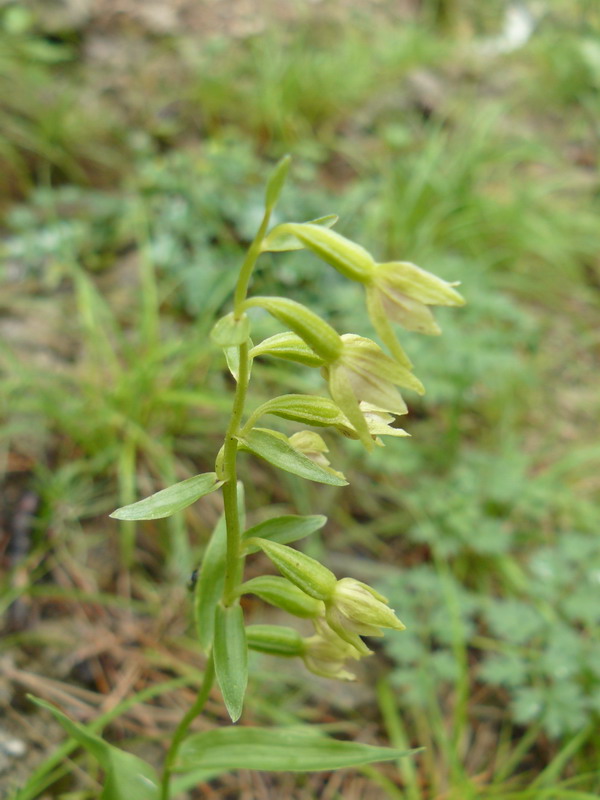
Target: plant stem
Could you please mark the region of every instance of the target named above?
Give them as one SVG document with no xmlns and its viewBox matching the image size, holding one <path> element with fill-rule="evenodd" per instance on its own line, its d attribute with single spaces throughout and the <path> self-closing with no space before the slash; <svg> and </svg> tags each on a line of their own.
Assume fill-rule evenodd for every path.
<svg viewBox="0 0 600 800">
<path fill-rule="evenodd" d="M 258 231 L 251 245 L 247 252 L 243 263 L 240 272 L 234 295 L 234 313 L 237 320 L 243 315 L 242 307 L 247 295 L 249 281 L 256 262 L 260 254 L 262 241 L 266 233 L 270 218 L 270 212 L 266 211 Z"/>
<path fill-rule="evenodd" d="M 223 461 L 223 470 L 226 481 L 223 487 L 224 510 L 227 530 L 227 545 L 223 601 L 226 606 L 235 601 L 237 594 L 237 589 L 242 577 L 242 561 L 240 557 L 240 541 L 241 537 L 240 522 L 237 494 L 237 468 L 236 461 L 238 445 L 237 437 L 239 433 L 249 380 L 249 350 L 247 342 L 239 346 L 239 367 L 238 378 L 232 414 L 225 438 Z"/>
<path fill-rule="evenodd" d="M 243 415 L 250 374 L 249 344 L 246 342 L 239 346 L 239 365 L 236 389 L 231 416 L 225 436 L 223 451 L 223 474 L 225 481 L 222 489 L 227 533 L 227 543 L 223 603 L 227 606 L 239 601 L 238 588 L 243 578 L 243 560 L 240 555 L 241 528 L 237 494 L 237 464 L 238 436 Z M 168 800 L 171 772 L 181 743 L 187 734 L 190 724 L 202 711 L 215 677 L 214 660 L 210 652 L 207 662 L 203 681 L 196 700 L 178 725 L 166 755 L 161 785 L 160 800 Z M 247 253 L 241 268 L 234 296 L 234 309 L 237 318 L 241 317 L 253 268 L 260 253 L 261 244 L 269 224 L 270 212 L 266 211 L 258 232 Z"/>
<path fill-rule="evenodd" d="M 165 760 L 161 784 L 160 800 L 169 800 L 169 787 L 172 770 L 180 745 L 187 733 L 190 725 L 201 712 L 211 690 L 215 674 L 212 653 L 210 653 L 207 660 L 202 683 L 197 698 L 180 722 L 172 738 Z"/>
</svg>

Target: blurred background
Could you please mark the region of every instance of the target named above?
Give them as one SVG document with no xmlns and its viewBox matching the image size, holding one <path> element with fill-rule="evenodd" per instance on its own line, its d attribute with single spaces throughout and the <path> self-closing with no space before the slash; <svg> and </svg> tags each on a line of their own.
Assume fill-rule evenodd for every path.
<svg viewBox="0 0 600 800">
<path fill-rule="evenodd" d="M 254 656 L 245 720 L 252 725 L 308 721 L 363 741 L 427 747 L 423 753 L 397 764 L 302 776 L 236 772 L 189 791 L 186 797 L 450 800 L 576 800 L 598 797 L 600 689 L 600 468 L 598 363 L 600 350 L 600 5 L 594 0 L 394 0 L 35 0 L 0 3 L 0 372 L 0 462 L 3 480 L 0 547 L 0 797 L 97 798 L 100 777 L 89 757 L 72 749 L 53 756 L 64 736 L 24 695 L 32 691 L 86 723 L 101 719 L 107 736 L 159 764 L 165 740 L 191 702 L 203 663 L 192 631 L 186 582 L 221 511 L 214 495 L 165 522 L 118 523 L 106 517 L 111 510 L 213 466 L 230 407 L 231 388 L 221 355 L 209 344 L 207 332 L 227 304 L 240 261 L 261 216 L 264 181 L 274 161 L 288 151 L 294 160 L 277 218 L 302 220 L 337 212 L 340 230 L 369 248 L 378 260 L 406 259 L 462 285 L 466 308 L 437 311 L 442 337 L 401 336 L 428 394 L 406 397 L 411 412 L 401 423 L 413 435 L 365 457 L 358 445 L 328 436 L 331 463 L 351 480 L 347 490 L 304 483 L 243 457 L 250 524 L 278 513 L 324 513 L 330 522 L 305 548 L 338 573 L 369 581 L 387 595 L 409 630 L 378 641 L 356 684 L 337 684 L 312 677 L 298 664 Z M 326 316 L 340 330 L 372 335 L 359 290 L 304 252 L 263 256 L 253 286 L 262 294 L 284 292 Z M 266 361 L 255 365 L 253 403 L 281 390 L 323 392 L 319 374 Z M 279 619 L 258 602 L 247 601 L 244 612 L 251 623 Z M 216 692 L 199 727 L 226 721 Z M 256 318 L 254 340 L 276 331 L 267 319 Z M 269 568 L 254 561 L 249 575 Z"/>
</svg>

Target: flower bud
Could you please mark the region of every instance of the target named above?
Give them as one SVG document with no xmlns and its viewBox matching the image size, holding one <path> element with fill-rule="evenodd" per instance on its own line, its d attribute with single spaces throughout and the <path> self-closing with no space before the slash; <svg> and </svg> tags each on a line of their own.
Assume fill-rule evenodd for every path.
<svg viewBox="0 0 600 800">
<path fill-rule="evenodd" d="M 325 622 L 316 623 L 317 634 L 304 640 L 305 650 L 303 657 L 304 663 L 308 670 L 322 677 L 350 681 L 355 680 L 355 675 L 345 669 L 345 662 L 349 659 L 360 659 L 361 655 L 367 655 L 371 652 L 360 653 L 351 645 L 342 639 L 329 628 Z"/>
<path fill-rule="evenodd" d="M 396 616 L 393 610 L 389 607 L 387 599 L 366 584 L 351 578 L 345 578 L 338 581 L 332 594 L 326 602 L 326 621 L 335 633 L 362 653 L 365 653 L 365 646 L 359 636 L 383 636 L 382 628 L 391 628 L 397 630 L 404 630 L 405 626 Z"/>
<path fill-rule="evenodd" d="M 306 456 L 333 476 L 345 481 L 345 475 L 340 471 L 336 470 L 330 466 L 330 460 L 324 455 L 329 451 L 322 437 L 317 433 L 310 431 L 300 431 L 289 437 L 289 444 L 297 451 Z"/>
<path fill-rule="evenodd" d="M 331 597 L 337 582 L 334 573 L 314 559 L 293 548 L 263 539 L 251 539 L 249 543 L 255 544 L 261 548 L 281 573 L 300 589 L 315 599 L 324 601 Z"/>
</svg>

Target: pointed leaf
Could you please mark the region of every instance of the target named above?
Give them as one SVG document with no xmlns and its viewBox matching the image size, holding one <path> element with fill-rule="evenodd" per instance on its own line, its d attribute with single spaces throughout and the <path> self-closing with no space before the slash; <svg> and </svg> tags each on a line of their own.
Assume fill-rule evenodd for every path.
<svg viewBox="0 0 600 800">
<path fill-rule="evenodd" d="M 113 512 L 110 517 L 122 520 L 151 520 L 169 517 L 175 513 L 184 509 L 203 496 L 212 492 L 219 488 L 223 482 L 218 480 L 216 473 L 212 472 L 195 476 L 158 492 L 140 501 L 120 508 Z"/>
<path fill-rule="evenodd" d="M 214 631 L 215 610 L 222 595 L 224 582 L 226 547 L 226 523 L 224 513 L 220 518 L 213 532 L 205 552 L 196 582 L 194 596 L 194 615 L 197 633 L 203 651 L 207 653 L 212 646 Z"/>
<path fill-rule="evenodd" d="M 83 726 L 71 720 L 54 706 L 38 698 L 28 695 L 32 702 L 50 712 L 71 737 L 96 758 L 105 773 L 105 782 L 100 800 L 131 800 L 136 797 L 145 800 L 152 800 L 159 797 L 159 783 L 157 774 L 152 766 L 135 756 L 109 744 L 99 737 L 91 733 Z"/>
<path fill-rule="evenodd" d="M 237 721 L 241 715 L 248 677 L 247 656 L 247 649 L 243 613 L 241 607 L 237 604 L 227 607 L 218 603 L 215 616 L 214 651 L 215 672 L 227 710 L 233 722 Z"/>
<path fill-rule="evenodd" d="M 302 539 L 323 527 L 328 519 L 324 515 L 317 515 L 302 516 L 294 515 L 284 515 L 260 523 L 245 531 L 242 536 L 242 544 L 246 554 L 258 552 L 259 548 L 255 545 L 244 544 L 250 539 L 255 537 L 286 544 Z"/>
<path fill-rule="evenodd" d="M 267 212 L 271 211 L 275 205 L 278 199 L 286 179 L 291 161 L 290 155 L 285 155 L 277 164 L 268 180 L 265 198 L 265 203 Z"/>
<path fill-rule="evenodd" d="M 284 227 L 278 225 L 266 236 L 261 245 L 261 252 L 275 252 L 290 251 L 303 249 L 307 246 Z M 329 228 L 336 224 L 339 218 L 337 214 L 331 214 L 310 221 L 304 224 L 320 225 L 324 227 Z"/>
<path fill-rule="evenodd" d="M 174 769 L 181 771 L 203 768 L 219 769 L 223 772 L 238 769 L 251 769 L 267 771 L 293 771 L 298 772 L 332 770 L 382 761 L 391 761 L 415 752 L 332 739 L 313 729 L 298 726 L 274 728 L 242 727 L 227 727 L 195 734 L 182 743 L 179 760 Z"/>
<path fill-rule="evenodd" d="M 244 437 L 239 439 L 241 448 L 252 452 L 275 466 L 309 480 L 337 486 L 348 485 L 346 481 L 325 469 L 292 447 L 285 438 L 280 438 L 275 431 L 264 429 L 253 429 Z"/>
</svg>

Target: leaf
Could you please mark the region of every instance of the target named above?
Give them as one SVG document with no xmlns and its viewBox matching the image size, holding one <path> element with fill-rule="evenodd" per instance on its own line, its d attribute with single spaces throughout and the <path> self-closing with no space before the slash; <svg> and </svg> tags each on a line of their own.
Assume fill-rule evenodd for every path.
<svg viewBox="0 0 600 800">
<path fill-rule="evenodd" d="M 253 429 L 244 437 L 239 439 L 241 448 L 246 449 L 277 467 L 309 480 L 332 485 L 340 486 L 347 485 L 346 481 L 325 469 L 292 447 L 285 438 L 281 438 L 273 431 L 266 429 Z"/>
<path fill-rule="evenodd" d="M 194 598 L 194 615 L 199 642 L 204 652 L 207 653 L 212 646 L 214 631 L 215 610 L 223 592 L 226 550 L 226 523 L 224 513 L 216 525 L 205 551 L 195 587 Z"/>
<path fill-rule="evenodd" d="M 266 189 L 265 202 L 267 212 L 271 211 L 275 205 L 278 199 L 286 179 L 291 161 L 290 155 L 285 155 L 277 164 L 268 180 Z"/>
<path fill-rule="evenodd" d="M 159 797 L 159 783 L 157 774 L 152 766 L 135 756 L 109 744 L 99 737 L 91 733 L 83 726 L 71 720 L 54 706 L 38 698 L 28 695 L 29 699 L 40 707 L 50 712 L 72 738 L 88 751 L 98 761 L 105 773 L 105 782 L 100 800 L 152 800 Z"/>
<path fill-rule="evenodd" d="M 226 523 L 224 514 L 222 514 L 216 525 L 206 548 L 202 562 L 200 566 L 194 594 L 194 616 L 198 638 L 203 651 L 207 653 L 212 646 L 214 633 L 215 610 L 223 592 L 226 551 Z M 240 519 L 240 523 L 244 525 L 244 492 L 242 483 L 238 481 L 237 496 Z"/>
<path fill-rule="evenodd" d="M 245 314 L 236 320 L 234 313 L 230 313 L 218 320 L 213 327 L 210 334 L 211 340 L 220 347 L 227 348 L 241 345 L 248 340 L 250 331 L 250 323 L 249 318 Z"/>
<path fill-rule="evenodd" d="M 290 771 L 299 772 L 331 770 L 382 761 L 390 761 L 415 752 L 332 739 L 311 728 L 297 727 L 272 728 L 244 727 L 229 727 L 193 734 L 182 744 L 179 760 L 175 767 L 176 772 L 202 768 L 218 769 L 222 772 L 238 769 L 250 769 L 268 771 Z"/>
<path fill-rule="evenodd" d="M 303 249 L 307 246 L 293 234 L 280 226 L 276 226 L 263 240 L 261 246 L 261 252 L 277 252 L 290 251 Z M 304 224 L 320 225 L 329 228 L 336 224 L 339 218 L 337 214 L 331 214 L 310 221 Z"/>
<path fill-rule="evenodd" d="M 247 658 L 247 647 L 242 608 L 237 604 L 227 607 L 217 604 L 215 616 L 214 653 L 215 672 L 227 710 L 233 722 L 237 721 L 241 716 L 248 677 Z"/>
<path fill-rule="evenodd" d="M 287 544 L 302 539 L 323 527 L 328 519 L 322 515 L 301 516 L 295 515 L 285 515 L 261 522 L 245 531 L 242 536 L 242 547 L 250 539 L 255 537 L 265 539 L 283 544 Z M 246 555 L 258 552 L 259 548 L 255 545 L 246 544 L 244 549 Z"/>
<path fill-rule="evenodd" d="M 169 517 L 175 513 L 184 509 L 203 496 L 212 492 L 219 488 L 223 482 L 218 480 L 215 472 L 201 474 L 185 480 L 158 492 L 140 501 L 120 508 L 109 515 L 113 518 L 123 520 L 151 520 Z"/>
</svg>

